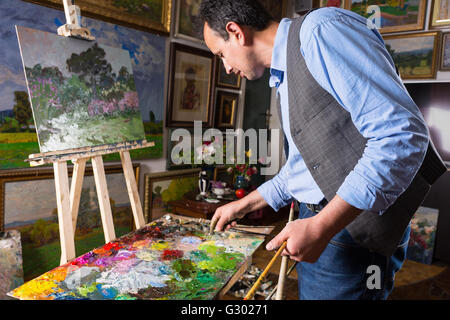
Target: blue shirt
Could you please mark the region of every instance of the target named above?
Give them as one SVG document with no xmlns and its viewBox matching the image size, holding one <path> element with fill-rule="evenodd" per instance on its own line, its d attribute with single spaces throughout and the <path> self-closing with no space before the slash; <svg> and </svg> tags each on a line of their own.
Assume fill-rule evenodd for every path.
<svg viewBox="0 0 450 320">
<path fill-rule="evenodd" d="M 366 19 L 357 14 L 347 10 L 329 7 L 313 11 L 305 18 L 300 31 L 301 51 L 309 71 L 317 82 L 336 99 L 339 104 L 351 114 L 352 121 L 361 134 L 368 139 L 366 147 L 361 158 L 336 193 L 348 203 L 359 209 L 383 213 L 409 185 L 417 172 L 424 158 L 428 143 L 428 130 L 419 110 L 396 73 L 394 63 L 385 47 L 383 39 L 377 30 L 369 27 Z M 286 162 L 277 175 L 259 187 L 258 191 L 269 205 L 276 210 L 288 204 L 294 199 L 307 203 L 318 203 L 324 196 L 308 170 L 302 157 L 294 143 L 290 132 L 289 117 L 288 85 L 286 74 L 286 54 L 288 31 L 292 20 L 284 19 L 280 22 L 276 35 L 272 56 L 269 85 L 277 88 L 277 94 L 280 98 L 283 128 L 289 147 L 289 153 Z"/>
</svg>

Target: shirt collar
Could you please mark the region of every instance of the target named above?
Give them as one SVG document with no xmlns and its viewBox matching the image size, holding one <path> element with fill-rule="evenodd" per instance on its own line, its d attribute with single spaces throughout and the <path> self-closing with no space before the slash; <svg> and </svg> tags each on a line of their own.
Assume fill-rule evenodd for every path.
<svg viewBox="0 0 450 320">
<path fill-rule="evenodd" d="M 291 23 L 291 19 L 285 18 L 280 21 L 277 31 L 274 43 L 272 54 L 272 58 L 271 62 L 269 83 L 270 87 L 278 87 L 283 81 L 284 73 L 286 70 L 286 59 L 287 43 L 289 28 Z"/>
</svg>

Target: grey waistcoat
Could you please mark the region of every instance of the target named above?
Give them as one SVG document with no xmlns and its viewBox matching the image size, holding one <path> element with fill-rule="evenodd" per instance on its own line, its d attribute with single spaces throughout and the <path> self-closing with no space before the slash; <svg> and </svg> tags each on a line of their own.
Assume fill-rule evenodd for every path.
<svg viewBox="0 0 450 320">
<path fill-rule="evenodd" d="M 355 166 L 361 157 L 366 146 L 367 139 L 363 137 L 354 125 L 348 112 L 325 90 L 319 85 L 308 70 L 303 57 L 300 52 L 300 45 L 299 32 L 305 15 L 293 20 L 289 30 L 287 50 L 287 69 L 290 129 L 293 140 L 303 158 L 308 169 L 328 201 L 333 198 L 346 177 Z M 377 212 L 365 211 L 346 227 L 355 242 L 366 248 L 386 256 L 392 255 L 397 247 L 413 214 L 422 202 L 432 183 L 445 172 L 446 168 L 430 141 L 427 153 L 420 169 L 410 185 L 381 216 Z M 278 111 L 281 120 L 281 108 L 278 100 Z M 285 152 L 289 148 L 285 140 Z"/>
</svg>

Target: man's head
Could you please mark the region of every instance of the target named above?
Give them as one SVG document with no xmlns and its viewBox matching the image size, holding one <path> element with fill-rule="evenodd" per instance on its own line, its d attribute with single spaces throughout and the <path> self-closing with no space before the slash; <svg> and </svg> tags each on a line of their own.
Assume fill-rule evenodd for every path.
<svg viewBox="0 0 450 320">
<path fill-rule="evenodd" d="M 203 33 L 205 42 L 208 47 L 213 53 L 221 58 L 228 73 L 234 72 L 249 79 L 254 79 L 258 78 L 263 74 L 265 67 L 262 62 L 254 45 L 254 36 L 255 32 L 262 31 L 266 29 L 272 21 L 271 17 L 257 0 L 203 0 L 200 7 L 199 14 L 200 23 L 204 26 Z"/>
</svg>

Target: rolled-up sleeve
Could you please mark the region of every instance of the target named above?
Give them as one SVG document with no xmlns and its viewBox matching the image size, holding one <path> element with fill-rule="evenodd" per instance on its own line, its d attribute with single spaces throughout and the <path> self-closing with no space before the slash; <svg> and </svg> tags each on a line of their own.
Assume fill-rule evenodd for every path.
<svg viewBox="0 0 450 320">
<path fill-rule="evenodd" d="M 283 207 L 287 205 L 294 199 L 286 187 L 287 185 L 287 175 L 286 170 L 284 165 L 280 170 L 278 174 L 258 187 L 257 190 L 268 204 L 276 211 Z"/>
<path fill-rule="evenodd" d="M 301 30 L 300 37 L 302 44 L 301 50 L 310 72 L 322 87 L 330 93 L 351 115 L 352 121 L 361 134 L 367 139 L 366 147 L 361 158 L 345 179 L 337 193 L 343 200 L 360 209 L 383 213 L 410 184 L 423 161 L 429 140 L 427 127 L 416 105 L 407 92 L 401 80 L 396 73 L 394 64 L 378 32 L 371 30 L 361 21 L 355 24 L 355 19 L 349 18 L 344 14 L 339 14 L 332 18 L 322 20 L 317 24 L 309 23 L 306 28 Z M 312 21 L 314 12 L 306 18 Z"/>
</svg>

